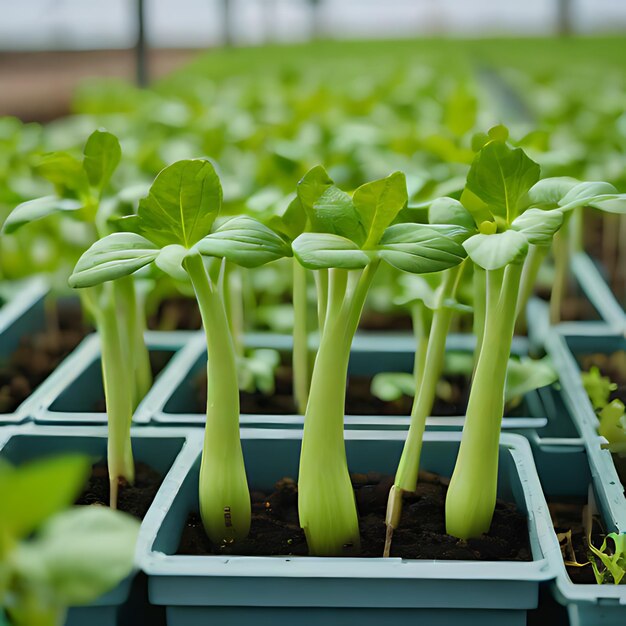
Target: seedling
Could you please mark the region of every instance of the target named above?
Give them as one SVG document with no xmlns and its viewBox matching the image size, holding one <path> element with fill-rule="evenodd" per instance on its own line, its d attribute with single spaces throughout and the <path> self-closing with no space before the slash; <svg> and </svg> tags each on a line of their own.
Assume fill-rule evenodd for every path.
<svg viewBox="0 0 626 626">
<path fill-rule="evenodd" d="M 190 280 L 198 301 L 207 341 L 207 418 L 199 484 L 200 513 L 208 536 L 216 545 L 245 537 L 249 531 L 251 507 L 239 434 L 239 394 L 235 347 L 224 305 L 223 290 L 223 260 L 245 267 L 255 267 L 291 254 L 289 246 L 269 228 L 249 217 L 235 217 L 214 228 L 222 204 L 222 189 L 219 179 L 210 161 L 199 159 L 179 161 L 161 171 L 151 187 L 148 196 L 140 202 L 137 215 L 126 220 L 125 225 L 136 232 L 114 233 L 98 241 L 80 258 L 70 279 L 70 286 L 84 288 L 121 279 L 152 263 L 179 280 Z"/>
<path fill-rule="evenodd" d="M 298 198 L 311 228 L 293 240 L 294 257 L 306 268 L 315 271 L 318 299 L 318 313 L 321 338 L 313 369 L 301 450 L 298 493 L 300 523 L 305 532 L 310 553 L 314 555 L 336 555 L 358 553 L 360 543 L 357 513 L 347 465 L 343 436 L 343 423 L 347 370 L 351 344 L 371 282 L 380 263 L 384 261 L 401 270 L 414 273 L 438 272 L 459 265 L 466 255 L 458 240 L 465 236 L 465 230 L 455 225 L 392 224 L 408 201 L 404 175 L 398 172 L 359 187 L 351 196 L 337 188 L 322 167 L 315 167 L 298 184 Z"/>
<path fill-rule="evenodd" d="M 0 460 L 0 606 L 0 615 L 4 609 L 12 626 L 57 626 L 62 623 L 68 606 L 88 604 L 111 589 L 131 572 L 139 523 L 129 516 L 105 507 L 85 506 L 70 508 L 87 480 L 92 463 L 87 457 L 69 455 L 29 463 L 17 468 Z"/>
</svg>

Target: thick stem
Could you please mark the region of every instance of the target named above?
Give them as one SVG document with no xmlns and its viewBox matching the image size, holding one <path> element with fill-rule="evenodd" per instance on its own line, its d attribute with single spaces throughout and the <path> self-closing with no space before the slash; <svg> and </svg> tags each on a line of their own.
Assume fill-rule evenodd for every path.
<svg viewBox="0 0 626 626">
<path fill-rule="evenodd" d="M 474 264 L 473 269 L 473 332 L 476 339 L 476 345 L 474 351 L 474 368 L 476 367 L 482 346 L 486 313 L 486 270 Z"/>
<path fill-rule="evenodd" d="M 317 294 L 318 331 L 322 335 L 324 328 L 324 323 L 326 318 L 328 302 L 328 288 L 329 274 L 327 269 L 321 269 L 316 272 L 315 275 Z"/>
<path fill-rule="evenodd" d="M 515 313 L 523 264 L 511 264 L 504 270 L 488 271 L 487 310 L 483 349 L 480 354 L 471 389 L 460 448 L 446 499 L 446 527 L 448 534 L 464 539 L 478 536 L 489 530 L 496 500 L 500 428 L 504 407 L 504 397 L 506 374 L 515 324 Z"/>
<path fill-rule="evenodd" d="M 329 293 L 325 323 L 314 365 L 308 404 L 306 411 L 299 472 L 298 497 L 300 523 L 305 532 L 310 554 L 324 556 L 358 553 L 360 546 L 358 519 L 353 490 L 348 470 L 343 433 L 346 382 L 351 343 L 357 327 L 365 298 L 377 264 L 373 263 L 365 269 L 355 286 L 353 281 L 348 282 L 348 270 L 330 270 Z"/>
<path fill-rule="evenodd" d="M 554 272 L 555 272 L 550 301 L 550 323 L 554 325 L 561 321 L 561 307 L 566 294 L 570 257 L 570 252 L 569 248 L 567 222 L 565 217 L 562 228 L 555 234 L 553 242 Z"/>
<path fill-rule="evenodd" d="M 207 417 L 199 483 L 200 512 L 204 527 L 210 539 L 217 544 L 245 538 L 250 529 L 251 506 L 239 431 L 239 398 L 235 351 L 223 302 L 218 290 L 208 277 L 200 255 L 191 255 L 184 260 L 184 267 L 191 280 L 199 305 L 207 341 Z"/>
<path fill-rule="evenodd" d="M 414 359 L 413 372 L 416 390 L 420 389 L 422 379 L 425 371 L 427 350 L 432 317 L 429 309 L 420 301 L 412 305 L 411 312 L 413 332 L 416 348 Z"/>
<path fill-rule="evenodd" d="M 238 356 L 243 356 L 244 352 L 244 345 L 243 341 L 244 329 L 244 315 L 243 292 L 241 269 L 231 263 L 226 262 L 224 269 L 224 303 L 235 351 Z"/>
<path fill-rule="evenodd" d="M 293 338 L 293 366 L 294 388 L 294 400 L 300 414 L 305 414 L 308 398 L 310 381 L 308 339 L 307 317 L 308 313 L 307 290 L 307 270 L 294 260 L 293 265 L 293 305 L 294 315 Z"/>
<path fill-rule="evenodd" d="M 101 345 L 101 361 L 108 422 L 108 466 L 110 486 L 110 508 L 117 508 L 117 498 L 120 479 L 124 479 L 131 484 L 134 480 L 134 467 L 130 434 L 133 410 L 132 399 L 132 380 L 129 374 L 128 362 L 122 343 L 122 334 L 119 327 L 114 300 L 111 294 L 106 306 L 101 307 L 96 319 Z"/>
</svg>

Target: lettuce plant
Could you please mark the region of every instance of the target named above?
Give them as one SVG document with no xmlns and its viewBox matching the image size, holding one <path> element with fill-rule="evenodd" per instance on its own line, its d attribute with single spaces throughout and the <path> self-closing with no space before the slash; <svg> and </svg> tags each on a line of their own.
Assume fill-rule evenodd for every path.
<svg viewBox="0 0 626 626">
<path fill-rule="evenodd" d="M 91 467 L 90 458 L 74 455 L 68 455 L 33 462 L 17 467 L 0 460 L 0 623 L 3 608 L 12 626 L 57 626 L 62 623 L 68 606 L 88 604 L 112 588 L 132 571 L 134 548 L 139 528 L 138 521 L 125 514 L 104 507 L 86 506 L 70 508 L 87 480 Z"/>
<path fill-rule="evenodd" d="M 224 305 L 223 288 L 223 268 L 226 261 L 245 267 L 255 267 L 291 254 L 291 250 L 284 240 L 260 222 L 245 216 L 230 218 L 215 229 L 222 202 L 222 187 L 212 164 L 204 159 L 179 161 L 161 171 L 150 188 L 148 196 L 140 202 L 137 215 L 125 220 L 126 227 L 135 231 L 114 233 L 98 241 L 80 258 L 70 279 L 70 286 L 88 288 L 109 281 L 117 281 L 153 263 L 170 275 L 191 282 L 199 305 L 207 341 L 207 416 L 199 485 L 200 513 L 208 536 L 215 543 L 240 539 L 247 535 L 250 524 L 251 506 L 239 433 L 239 396 L 235 348 Z"/>
<path fill-rule="evenodd" d="M 148 351 L 144 341 L 145 314 L 132 277 L 126 277 L 110 285 L 92 287 L 81 292 L 81 302 L 85 310 L 93 319 L 101 340 L 101 360 L 109 430 L 109 449 L 108 462 L 111 488 L 110 505 L 115 508 L 120 479 L 132 483 L 134 479 L 134 466 L 130 441 L 130 427 L 133 411 L 152 385 L 152 377 Z M 114 230 L 111 223 L 117 199 L 106 195 L 110 180 L 121 160 L 121 149 L 117 138 L 109 132 L 97 130 L 90 135 L 84 147 L 82 161 L 68 152 L 57 152 L 45 155 L 38 168 L 39 173 L 55 185 L 55 194 L 28 201 L 16 207 L 3 224 L 3 232 L 9 234 L 30 223 L 54 215 L 68 217 L 81 224 L 86 234 L 87 245 Z M 76 258 L 70 256 L 69 260 L 73 264 Z"/>
<path fill-rule="evenodd" d="M 357 512 L 347 464 L 343 436 L 343 422 L 347 371 L 351 345 L 371 282 L 380 263 L 384 261 L 401 270 L 414 273 L 438 272 L 460 264 L 466 255 L 458 240 L 465 232 L 454 225 L 402 223 L 392 224 L 407 202 L 405 175 L 399 172 L 361 186 L 351 196 L 337 188 L 324 169 L 318 166 L 309 172 L 298 184 L 297 194 L 310 228 L 295 239 L 292 245 L 295 257 L 305 268 L 315 271 L 318 299 L 320 343 L 315 359 L 306 411 L 299 472 L 298 498 L 300 523 L 305 532 L 310 553 L 314 555 L 338 555 L 358 552 L 360 543 Z"/>
</svg>

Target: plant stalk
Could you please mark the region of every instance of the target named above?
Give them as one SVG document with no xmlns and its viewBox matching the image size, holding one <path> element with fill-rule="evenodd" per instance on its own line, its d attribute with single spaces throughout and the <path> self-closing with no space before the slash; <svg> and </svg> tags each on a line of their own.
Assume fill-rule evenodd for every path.
<svg viewBox="0 0 626 626">
<path fill-rule="evenodd" d="M 567 216 L 566 214 L 561 229 L 555 233 L 553 241 L 553 246 L 554 268 L 555 272 L 550 301 L 550 322 L 553 326 L 561 321 L 562 304 L 567 291 L 568 274 L 569 270 L 570 256 Z"/>
<path fill-rule="evenodd" d="M 201 518 L 208 536 L 214 543 L 219 544 L 245 538 L 249 532 L 251 517 L 251 506 L 239 430 L 239 393 L 235 350 L 224 305 L 219 290 L 209 278 L 200 255 L 189 255 L 184 262 L 184 267 L 190 278 L 198 301 L 207 341 L 207 416 L 199 482 L 199 497 Z"/>
<path fill-rule="evenodd" d="M 304 416 L 308 399 L 310 381 L 308 339 L 307 317 L 308 313 L 307 290 L 307 270 L 293 259 L 293 305 L 294 315 L 293 338 L 293 361 L 294 401 L 299 413 Z"/>
<path fill-rule="evenodd" d="M 480 536 L 489 529 L 496 501 L 500 427 L 503 414 L 506 374 L 515 324 L 515 314 L 522 271 L 522 263 L 509 265 L 503 270 L 487 271 L 487 307 L 484 340 L 485 349 L 481 350 L 471 389 L 460 448 L 446 499 L 446 528 L 448 534 L 464 539 Z"/>
</svg>

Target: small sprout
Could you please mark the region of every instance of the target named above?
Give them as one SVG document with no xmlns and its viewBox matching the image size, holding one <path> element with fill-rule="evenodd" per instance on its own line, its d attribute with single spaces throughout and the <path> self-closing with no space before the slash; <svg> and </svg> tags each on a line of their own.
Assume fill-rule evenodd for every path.
<svg viewBox="0 0 626 626">
<path fill-rule="evenodd" d="M 595 365 L 590 368 L 588 372 L 582 372 L 581 377 L 583 385 L 595 410 L 602 409 L 608 404 L 611 393 L 617 389 L 617 384 L 613 383 L 609 377 L 602 375 L 599 368 Z"/>
</svg>

